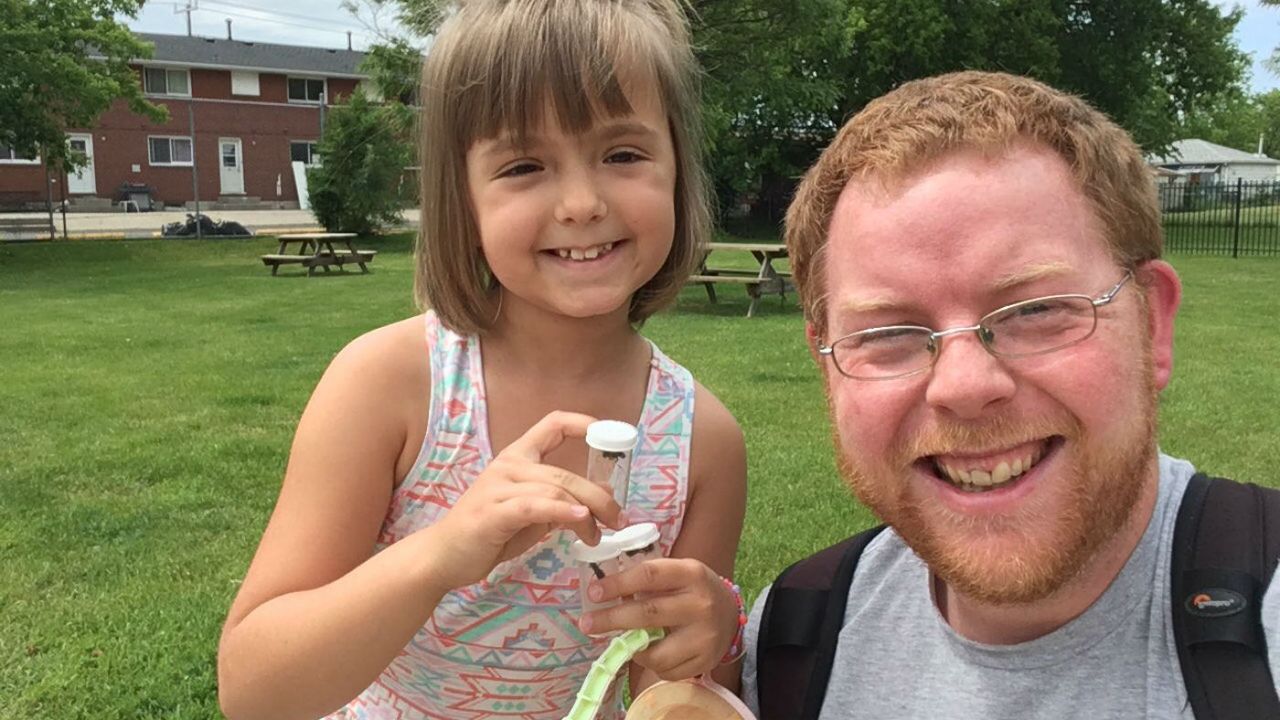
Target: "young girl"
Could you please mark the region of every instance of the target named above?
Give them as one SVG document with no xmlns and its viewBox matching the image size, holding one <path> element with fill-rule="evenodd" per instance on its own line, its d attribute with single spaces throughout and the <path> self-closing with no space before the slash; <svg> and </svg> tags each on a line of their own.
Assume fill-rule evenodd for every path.
<svg viewBox="0 0 1280 720">
<path fill-rule="evenodd" d="M 219 649 L 219 700 L 229 718 L 560 718 L 567 712 L 590 664 L 615 629 L 663 626 L 668 634 L 632 662 L 633 694 L 655 680 L 689 677 L 714 669 L 722 683 L 735 685 L 741 603 L 729 581 L 744 510 L 745 453 L 738 425 L 718 401 L 634 329 L 673 298 L 699 257 L 709 222 L 697 144 L 695 68 L 679 0 L 467 0 L 440 29 L 425 65 L 422 93 L 422 219 L 417 290 L 428 313 L 367 333 L 339 353 L 321 380 L 300 421 L 277 506 L 227 619 Z M 566 551 L 576 538 L 595 544 L 602 530 L 644 521 L 657 523 L 664 557 L 591 585 L 593 599 L 625 598 L 620 606 L 581 616 L 576 571 Z M 624 419 L 640 427 L 625 521 L 608 491 L 585 481 L 585 427 L 595 418 Z M 601 717 L 621 717 L 616 698 Z"/>
</svg>

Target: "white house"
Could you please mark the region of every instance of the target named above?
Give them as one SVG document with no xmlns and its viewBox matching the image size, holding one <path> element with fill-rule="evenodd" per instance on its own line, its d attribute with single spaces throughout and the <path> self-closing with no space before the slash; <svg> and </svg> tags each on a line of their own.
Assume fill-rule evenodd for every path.
<svg viewBox="0 0 1280 720">
<path fill-rule="evenodd" d="M 1185 139 L 1174 142 L 1170 152 L 1163 156 L 1148 156 L 1148 163 L 1152 166 L 1177 175 L 1189 182 L 1207 184 L 1234 184 L 1238 179 L 1247 182 L 1280 181 L 1280 160 L 1270 158 L 1260 153 L 1252 154 L 1199 139 Z M 1166 181 L 1167 173 L 1160 173 L 1162 181 Z"/>
</svg>

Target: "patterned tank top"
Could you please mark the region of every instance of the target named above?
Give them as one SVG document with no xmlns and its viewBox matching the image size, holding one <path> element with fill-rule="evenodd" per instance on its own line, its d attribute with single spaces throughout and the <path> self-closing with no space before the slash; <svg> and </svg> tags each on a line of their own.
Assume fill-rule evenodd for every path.
<svg viewBox="0 0 1280 720">
<path fill-rule="evenodd" d="M 448 592 L 430 618 L 372 685 L 330 719 L 559 720 L 569 711 L 587 671 L 608 643 L 582 634 L 575 624 L 579 614 L 578 575 L 567 551 L 575 536 L 560 530 L 518 557 L 503 563 L 482 582 Z M 453 333 L 429 310 L 425 322 L 430 355 L 432 387 L 428 430 L 413 468 L 395 490 L 377 542 L 378 551 L 441 518 L 487 466 L 494 454 L 488 435 L 487 407 L 479 339 Z M 627 511 L 630 522 L 654 522 L 659 526 L 662 555 L 668 555 L 679 533 L 686 503 L 695 385 L 689 373 L 652 345 L 652 360 L 642 414 L 639 421 L 640 443 L 634 455 Z M 617 720 L 624 714 L 616 692 L 599 718 Z"/>
</svg>

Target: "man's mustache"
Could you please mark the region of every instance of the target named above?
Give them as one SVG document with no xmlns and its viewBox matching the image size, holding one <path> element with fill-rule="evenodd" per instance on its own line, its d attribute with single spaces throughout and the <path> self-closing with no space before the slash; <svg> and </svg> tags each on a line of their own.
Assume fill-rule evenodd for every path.
<svg viewBox="0 0 1280 720">
<path fill-rule="evenodd" d="M 1080 437 L 1082 431 L 1079 422 L 1065 414 L 1051 417 L 1041 416 L 1032 418 L 995 415 L 980 421 L 969 422 L 941 419 L 935 421 L 925 428 L 898 442 L 893 448 L 890 456 L 903 465 L 908 465 L 926 457 L 944 455 L 999 451 L 1032 442 L 1042 442 L 1054 436 L 1062 436 L 1069 439 Z"/>
</svg>

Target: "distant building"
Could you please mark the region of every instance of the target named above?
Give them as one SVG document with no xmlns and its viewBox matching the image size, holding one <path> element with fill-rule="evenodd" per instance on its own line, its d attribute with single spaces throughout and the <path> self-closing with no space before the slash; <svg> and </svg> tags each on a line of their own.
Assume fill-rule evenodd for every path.
<svg viewBox="0 0 1280 720">
<path fill-rule="evenodd" d="M 1253 154 L 1198 139 L 1185 139 L 1174 142 L 1168 155 L 1148 157 L 1148 164 L 1160 170 L 1158 176 L 1161 182 L 1175 181 L 1203 184 L 1230 184 L 1242 179 L 1247 182 L 1270 181 L 1280 181 L 1280 161 L 1261 154 Z"/>
<path fill-rule="evenodd" d="M 202 206 L 297 207 L 298 197 L 290 161 L 314 164 L 325 110 L 352 92 L 367 77 L 357 70 L 365 54 L 357 51 L 283 45 L 225 39 L 140 33 L 138 37 L 155 45 L 153 58 L 134 62 L 148 100 L 169 107 L 169 121 L 157 125 L 133 113 L 120 100 L 99 118 L 96 127 L 69 130 L 68 143 L 91 158 L 88 166 L 72 176 L 49 176 L 41 159 L 19 157 L 10 149 L 0 145 L 0 207 L 44 206 L 50 186 L 55 204 L 66 195 L 72 208 L 109 209 L 126 183 L 147 185 L 156 201 L 171 206 L 192 203 L 197 184 Z"/>
</svg>

